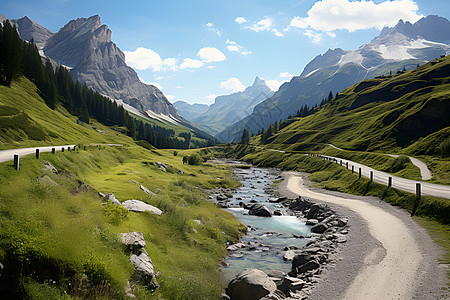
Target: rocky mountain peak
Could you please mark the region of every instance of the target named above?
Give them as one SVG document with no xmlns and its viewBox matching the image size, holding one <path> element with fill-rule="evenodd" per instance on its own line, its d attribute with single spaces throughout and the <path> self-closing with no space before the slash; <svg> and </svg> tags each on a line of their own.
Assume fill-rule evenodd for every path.
<svg viewBox="0 0 450 300">
<path fill-rule="evenodd" d="M 37 23 L 32 20 L 26 16 L 23 18 L 11 21 L 12 24 L 16 25 L 18 31 L 21 38 L 28 41 L 34 40 L 35 43 L 38 49 L 43 49 L 42 48 L 49 38 L 54 35 L 54 33 Z"/>
</svg>

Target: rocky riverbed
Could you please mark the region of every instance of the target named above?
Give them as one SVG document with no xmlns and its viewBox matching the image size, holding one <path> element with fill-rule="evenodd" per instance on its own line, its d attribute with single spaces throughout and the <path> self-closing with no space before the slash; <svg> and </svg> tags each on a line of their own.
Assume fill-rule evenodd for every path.
<svg viewBox="0 0 450 300">
<path fill-rule="evenodd" d="M 248 233 L 242 239 L 240 243 L 228 246 L 229 253 L 228 258 L 224 261 L 223 274 L 224 282 L 227 286 L 225 298 L 238 299 L 304 299 L 308 297 L 310 291 L 328 265 L 336 262 L 339 245 L 347 241 L 346 236 L 349 230 L 346 216 L 339 216 L 324 204 L 317 204 L 305 198 L 290 199 L 278 196 L 273 188 L 273 183 L 281 178 L 279 172 L 275 170 L 256 168 L 246 169 L 237 168 L 234 172 L 237 179 L 241 181 L 242 186 L 235 191 L 227 190 L 216 190 L 211 193 L 210 199 L 220 206 L 234 214 L 244 224 L 248 226 Z"/>
</svg>

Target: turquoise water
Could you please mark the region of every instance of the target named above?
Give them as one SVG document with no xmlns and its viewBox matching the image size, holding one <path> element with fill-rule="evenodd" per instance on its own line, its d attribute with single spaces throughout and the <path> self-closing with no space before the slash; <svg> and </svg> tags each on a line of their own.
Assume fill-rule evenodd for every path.
<svg viewBox="0 0 450 300">
<path fill-rule="evenodd" d="M 266 188 L 271 186 L 276 177 L 269 169 L 253 168 L 250 169 L 236 169 L 235 174 L 243 185 L 233 193 L 233 197 L 229 203 L 230 208 L 225 209 L 235 215 L 239 221 L 248 226 L 251 226 L 251 230 L 242 238 L 242 242 L 246 244 L 250 243 L 255 247 L 251 251 L 247 247 L 229 253 L 229 257 L 224 261 L 229 265 L 224 267 L 222 271 L 224 282 L 227 283 L 236 275 L 246 268 L 256 268 L 262 270 L 279 270 L 288 273 L 291 269 L 291 262 L 287 262 L 282 259 L 285 252 L 284 248 L 289 246 L 304 247 L 310 240 L 295 238 L 292 234 L 309 236 L 310 232 L 309 226 L 305 225 L 306 220 L 298 218 L 277 203 L 269 203 L 270 195 L 265 192 Z M 240 201 L 250 206 L 253 200 L 265 205 L 272 211 L 277 209 L 282 212 L 283 216 L 260 217 L 249 215 L 247 210 L 239 206 Z"/>
</svg>

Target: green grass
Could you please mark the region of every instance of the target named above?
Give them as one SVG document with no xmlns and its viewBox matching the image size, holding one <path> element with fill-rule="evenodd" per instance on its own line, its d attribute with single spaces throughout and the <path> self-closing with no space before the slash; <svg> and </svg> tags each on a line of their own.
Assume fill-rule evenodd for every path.
<svg viewBox="0 0 450 300">
<path fill-rule="evenodd" d="M 34 140 L 24 132 L 19 136 L 12 136 L 0 130 L 1 149 L 42 145 L 79 144 L 79 150 L 70 152 L 42 153 L 40 161 L 31 156 L 21 158 L 21 171 L 15 171 L 11 162 L 0 163 L 0 260 L 6 267 L 1 284 L 8 284 L 8 296 L 35 299 L 75 298 L 79 299 L 124 298 L 123 289 L 134 270 L 117 239 L 119 232 L 142 231 L 147 242 L 146 249 L 153 261 L 160 287 L 153 293 L 139 284 L 134 288 L 138 299 L 184 299 L 192 297 L 199 299 L 219 299 L 222 291 L 219 263 L 226 255 L 226 242 L 236 243 L 246 228 L 230 214 L 216 207 L 208 201 L 205 189 L 220 187 L 232 188 L 239 186 L 228 167 L 205 164 L 193 166 L 182 164 L 183 157 L 198 152 L 203 159 L 209 156 L 209 150 L 177 150 L 177 157 L 170 151 L 138 146 L 132 139 L 120 133 L 120 129 L 104 126 L 94 121 L 90 124 L 77 124 L 76 119 L 61 108 L 50 110 L 36 93 L 36 87 L 23 77 L 9 88 L 0 86 L 0 118 L 24 114 L 46 136 L 41 140 Z M 163 212 L 161 217 L 148 213 L 126 212 L 108 205 L 103 206 L 97 192 L 112 193 L 121 201 L 137 199 L 159 207 Z M 45 159 L 59 170 L 58 174 L 43 170 Z M 159 194 L 155 197 L 147 196 L 140 188 L 140 184 Z M 123 147 L 96 146 L 84 146 L 95 143 L 123 144 Z M 156 166 L 153 162 L 164 162 L 168 167 L 166 173 Z M 94 126 L 105 133 L 96 132 Z M 201 226 L 193 221 L 200 220 Z"/>
</svg>

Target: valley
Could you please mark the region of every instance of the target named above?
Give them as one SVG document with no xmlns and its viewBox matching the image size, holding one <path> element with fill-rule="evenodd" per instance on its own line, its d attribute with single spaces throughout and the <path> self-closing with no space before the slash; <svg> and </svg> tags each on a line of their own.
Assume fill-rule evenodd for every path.
<svg viewBox="0 0 450 300">
<path fill-rule="evenodd" d="M 444 16 L 418 14 L 419 7 L 400 19 L 384 12 L 389 21 L 374 22 L 385 14 L 371 15 L 370 11 L 405 4 L 401 1 L 342 1 L 330 7 L 331 0 L 315 1 L 304 19 L 291 15 L 303 2 L 255 21 L 223 8 L 216 9 L 224 18 L 214 18 L 208 3 L 188 20 L 177 11 L 190 12 L 192 8 L 179 3 L 171 15 L 161 11 L 168 5 L 141 3 L 142 9 L 131 17 L 127 9 L 104 7 L 86 17 L 62 14 L 69 2 L 48 9 L 57 17 L 51 20 L 39 10 L 29 16 L 9 12 L 17 4 L 0 5 L 0 62 L 0 296 L 6 299 L 223 299 L 235 300 L 330 299 L 445 299 L 449 297 L 450 247 L 450 23 Z M 321 17 L 316 21 L 318 9 L 353 20 L 328 30 L 324 26 L 337 20 Z M 345 14 L 353 4 L 366 11 L 364 21 Z M 251 5 L 257 15 L 266 7 L 279 4 Z"/>
</svg>

